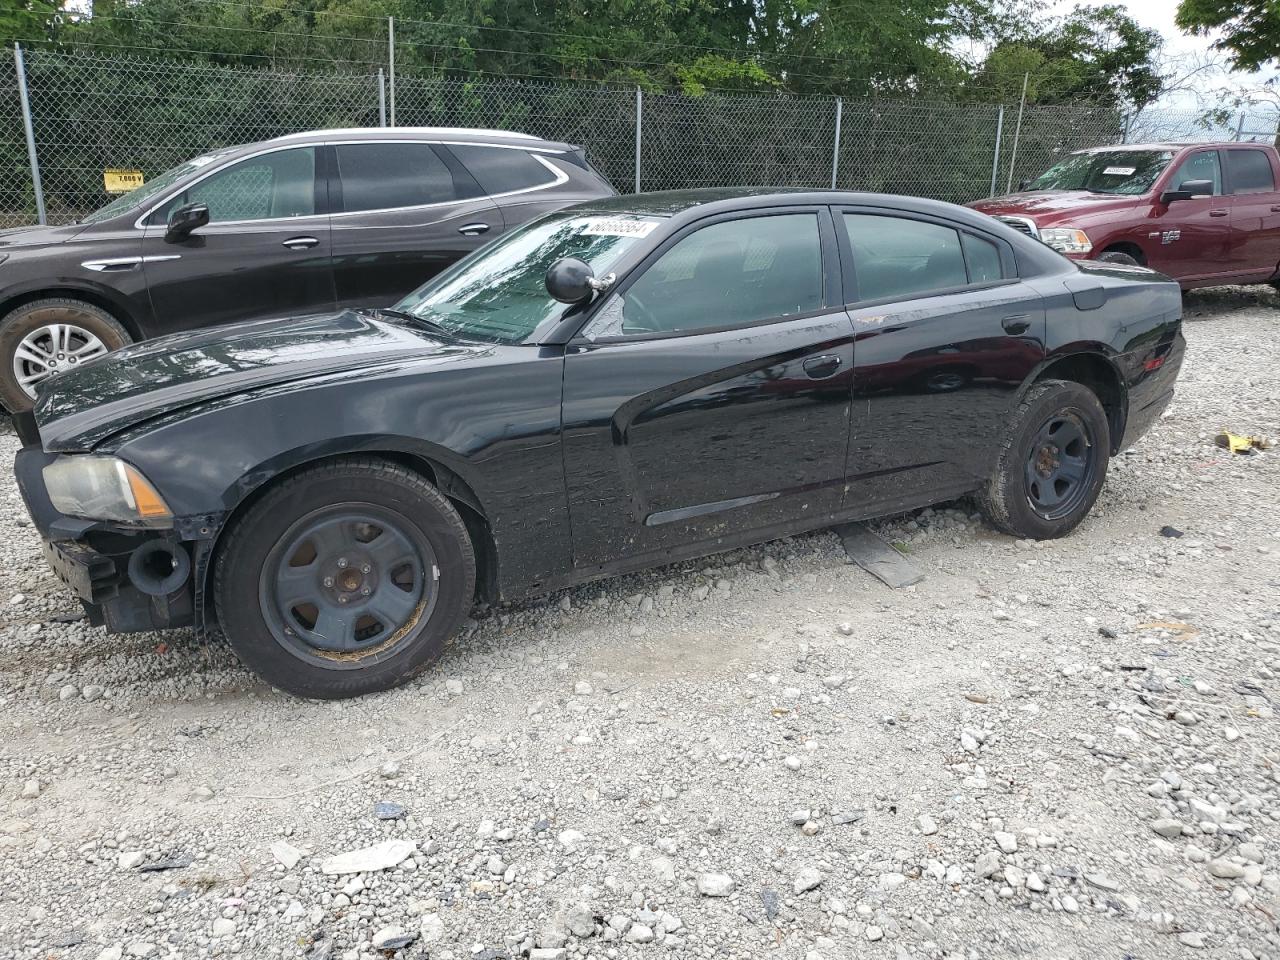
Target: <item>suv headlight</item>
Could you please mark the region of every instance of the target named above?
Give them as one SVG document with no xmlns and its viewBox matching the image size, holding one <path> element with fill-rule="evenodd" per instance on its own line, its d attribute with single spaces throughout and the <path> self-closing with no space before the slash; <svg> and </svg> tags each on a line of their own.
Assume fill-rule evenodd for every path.
<svg viewBox="0 0 1280 960">
<path fill-rule="evenodd" d="M 159 526 L 173 518 L 167 505 L 150 483 L 137 469 L 115 457 L 72 455 L 60 457 L 43 468 L 43 477 L 47 492 L 54 507 L 63 514 L 87 519 L 120 521 Z"/>
<path fill-rule="evenodd" d="M 1081 229 L 1061 227 L 1057 228 L 1040 228 L 1039 237 L 1042 242 L 1060 252 L 1081 254 L 1091 252 L 1092 244 L 1085 232 Z"/>
</svg>

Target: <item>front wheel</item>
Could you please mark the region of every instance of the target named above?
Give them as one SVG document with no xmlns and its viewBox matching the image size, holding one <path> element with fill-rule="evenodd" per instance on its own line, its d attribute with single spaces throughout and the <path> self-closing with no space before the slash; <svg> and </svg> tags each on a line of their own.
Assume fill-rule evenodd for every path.
<svg viewBox="0 0 1280 960">
<path fill-rule="evenodd" d="M 1139 261 L 1131 255 L 1120 251 L 1106 251 L 1097 257 L 1097 262 L 1109 263 L 1132 266 L 1140 266 Z"/>
<path fill-rule="evenodd" d="M 95 305 L 71 298 L 55 297 L 28 302 L 11 311 L 0 320 L 0 403 L 13 412 L 29 409 L 33 405 L 38 384 L 53 375 L 73 369 L 132 341 L 129 334 L 114 317 Z"/>
<path fill-rule="evenodd" d="M 1101 491 L 1109 461 L 1110 431 L 1106 413 L 1096 395 L 1082 384 L 1048 379 L 1032 386 L 1019 406 L 999 454 L 993 476 L 979 493 L 979 504 L 987 519 L 996 527 L 1015 536 L 1034 539 L 1050 539 L 1066 535 L 1086 517 Z"/>
<path fill-rule="evenodd" d="M 214 598 L 217 615 L 230 645 L 249 667 L 280 689 L 304 697 L 344 698 L 387 689 L 407 680 L 437 657 L 468 611 L 475 587 L 475 554 L 463 521 L 447 498 L 421 476 L 401 466 L 374 458 L 340 459 L 301 471 L 270 490 L 229 528 L 214 564 Z"/>
</svg>

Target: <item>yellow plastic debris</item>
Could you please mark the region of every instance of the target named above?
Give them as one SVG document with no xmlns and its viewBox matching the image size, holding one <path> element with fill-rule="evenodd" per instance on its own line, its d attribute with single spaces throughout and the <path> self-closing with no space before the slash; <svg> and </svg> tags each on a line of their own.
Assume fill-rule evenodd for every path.
<svg viewBox="0 0 1280 960">
<path fill-rule="evenodd" d="M 1250 453 L 1254 450 L 1267 450 L 1273 445 L 1266 437 L 1245 435 L 1237 435 L 1224 430 L 1215 437 L 1216 444 L 1234 454 Z"/>
</svg>

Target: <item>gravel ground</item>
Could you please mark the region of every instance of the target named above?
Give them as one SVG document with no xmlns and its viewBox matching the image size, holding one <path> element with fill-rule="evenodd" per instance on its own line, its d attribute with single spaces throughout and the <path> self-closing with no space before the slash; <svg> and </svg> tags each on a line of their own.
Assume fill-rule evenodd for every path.
<svg viewBox="0 0 1280 960">
<path fill-rule="evenodd" d="M 1218 289 L 1187 297 L 1189 351 L 1176 402 L 1150 436 L 1116 461 L 1094 515 L 1068 540 L 1034 545 L 995 534 L 962 502 L 880 524 L 928 573 L 919 586 L 892 592 L 846 561 L 835 536 L 824 532 L 567 592 L 538 602 L 483 611 L 440 665 L 404 690 L 328 705 L 291 699 L 256 682 L 224 648 L 201 648 L 189 633 L 116 637 L 58 618 L 73 606 L 45 567 L 11 481 L 0 487 L 0 958 L 243 957 L 370 958 L 742 957 L 1279 957 L 1280 741 L 1271 697 L 1280 695 L 1280 451 L 1233 458 L 1212 443 L 1219 429 L 1280 434 L 1280 300 L 1271 291 Z"/>
</svg>

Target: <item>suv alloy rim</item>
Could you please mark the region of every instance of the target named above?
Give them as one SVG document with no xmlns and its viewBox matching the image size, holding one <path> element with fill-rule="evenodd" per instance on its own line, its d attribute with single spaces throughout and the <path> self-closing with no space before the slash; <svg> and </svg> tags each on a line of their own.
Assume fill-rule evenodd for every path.
<svg viewBox="0 0 1280 960">
<path fill-rule="evenodd" d="M 94 334 L 85 328 L 69 323 L 55 323 L 36 328 L 24 337 L 14 352 L 13 373 L 20 388 L 34 401 L 36 394 L 36 385 L 54 374 L 70 369 L 108 352 L 107 346 Z"/>
</svg>

